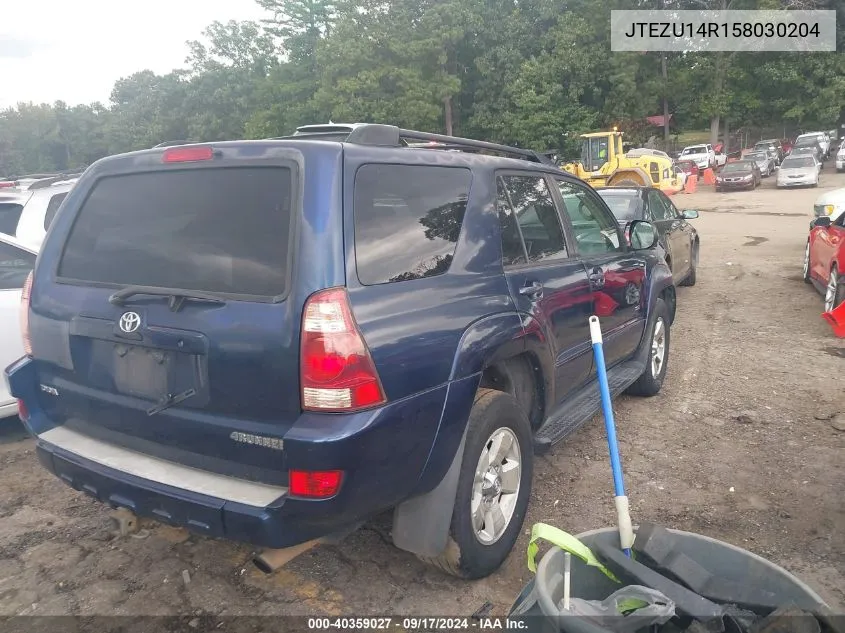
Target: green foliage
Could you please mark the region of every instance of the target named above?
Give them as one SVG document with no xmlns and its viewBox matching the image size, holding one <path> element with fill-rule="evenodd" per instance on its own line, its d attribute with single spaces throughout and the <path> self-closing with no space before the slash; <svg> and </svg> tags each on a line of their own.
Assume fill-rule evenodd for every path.
<svg viewBox="0 0 845 633">
<path fill-rule="evenodd" d="M 838 39 L 845 47 L 845 5 L 837 0 L 256 0 L 269 14 L 265 22 L 215 22 L 187 46 L 186 67 L 161 76 L 145 69 L 116 81 L 108 105 L 23 104 L 0 112 L 0 175 L 83 167 L 108 154 L 134 150 L 173 140 L 208 141 L 238 138 L 263 138 L 288 134 L 301 124 L 329 121 L 375 121 L 442 133 L 450 126 L 456 134 L 573 155 L 579 133 L 619 125 L 637 143 L 662 132 L 643 123 L 646 116 L 661 113 L 664 93 L 680 129 L 703 129 L 720 117 L 734 128 L 749 125 L 781 125 L 830 128 L 837 123 L 845 105 L 845 53 L 785 54 L 666 54 L 667 80 L 661 76 L 661 54 L 611 53 L 609 42 L 609 12 L 615 8 L 760 8 L 831 7 L 840 11 Z"/>
</svg>

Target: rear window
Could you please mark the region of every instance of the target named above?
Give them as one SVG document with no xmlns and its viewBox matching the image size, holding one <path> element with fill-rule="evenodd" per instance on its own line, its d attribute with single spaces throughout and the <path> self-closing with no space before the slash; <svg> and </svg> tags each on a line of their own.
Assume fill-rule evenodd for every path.
<svg viewBox="0 0 845 633">
<path fill-rule="evenodd" d="M 7 203 L 0 203 L 0 232 L 8 235 L 15 236 L 19 220 L 22 212 L 23 206 L 19 204 Z"/>
<path fill-rule="evenodd" d="M 372 164 L 362 166 L 357 172 L 355 180 L 354 203 L 355 244 L 358 278 L 362 284 L 371 285 L 430 277 L 446 272 L 452 260 L 462 225 L 471 183 L 471 171 L 465 168 Z"/>
<path fill-rule="evenodd" d="M 635 194 L 622 194 L 599 191 L 599 194 L 610 208 L 617 220 L 621 222 L 628 222 L 636 219 L 640 219 L 639 206 L 639 197 Z"/>
<path fill-rule="evenodd" d="M 233 295 L 272 297 L 284 294 L 286 288 L 292 197 L 292 175 L 290 169 L 282 167 L 241 167 L 235 168 L 206 168 L 150 172 L 106 177 L 97 182 L 80 209 L 66 242 L 58 273 L 61 278 L 120 286 L 137 285 L 195 290 Z"/>
</svg>

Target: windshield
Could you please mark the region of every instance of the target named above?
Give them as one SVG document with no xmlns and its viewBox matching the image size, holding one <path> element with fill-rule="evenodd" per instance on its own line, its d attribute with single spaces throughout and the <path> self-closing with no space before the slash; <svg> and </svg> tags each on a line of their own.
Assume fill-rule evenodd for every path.
<svg viewBox="0 0 845 633">
<path fill-rule="evenodd" d="M 743 172 L 750 171 L 752 168 L 750 162 L 746 161 L 735 162 L 726 164 L 722 170 L 723 173 Z"/>
<path fill-rule="evenodd" d="M 752 160 L 760 161 L 764 160 L 768 160 L 768 155 L 764 152 L 754 152 L 756 153 L 751 153 L 746 156 L 747 159 Z"/>
<path fill-rule="evenodd" d="M 706 146 L 694 146 L 686 148 L 682 151 L 682 155 L 686 155 L 706 153 L 707 151 Z"/>
<path fill-rule="evenodd" d="M 803 158 L 804 157 L 796 158 L 788 158 L 782 163 L 781 168 L 786 170 L 791 169 L 800 169 L 812 167 L 815 165 L 813 158 L 809 157 Z"/>
<path fill-rule="evenodd" d="M 640 219 L 639 208 L 639 195 L 635 192 L 624 192 L 605 190 L 599 190 L 598 192 L 610 208 L 617 220 L 621 222 L 628 222 L 636 219 Z"/>
</svg>

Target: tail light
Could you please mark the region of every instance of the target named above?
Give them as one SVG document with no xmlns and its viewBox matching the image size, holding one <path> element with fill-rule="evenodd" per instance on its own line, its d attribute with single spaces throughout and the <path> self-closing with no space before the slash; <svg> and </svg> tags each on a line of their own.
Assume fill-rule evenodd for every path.
<svg viewBox="0 0 845 633">
<path fill-rule="evenodd" d="M 33 280 L 33 272 L 30 272 L 25 281 L 21 294 L 20 317 L 20 324 L 23 341 L 24 351 L 26 355 L 32 355 L 32 348 L 29 327 L 29 312 L 31 292 Z"/>
<path fill-rule="evenodd" d="M 29 419 L 29 412 L 23 400 L 19 399 L 17 400 L 18 408 L 18 415 L 21 420 L 26 421 Z"/>
<path fill-rule="evenodd" d="M 342 471 L 337 470 L 325 471 L 307 471 L 291 470 L 289 474 L 289 494 L 294 497 L 317 498 L 328 498 L 336 495 L 342 480 Z"/>
<path fill-rule="evenodd" d="M 346 412 L 372 407 L 387 402 L 382 386 L 370 353 L 352 315 L 346 290 L 342 288 L 334 288 L 316 293 L 306 301 L 302 323 L 300 369 L 301 374 L 302 406 L 304 410 Z"/>
</svg>

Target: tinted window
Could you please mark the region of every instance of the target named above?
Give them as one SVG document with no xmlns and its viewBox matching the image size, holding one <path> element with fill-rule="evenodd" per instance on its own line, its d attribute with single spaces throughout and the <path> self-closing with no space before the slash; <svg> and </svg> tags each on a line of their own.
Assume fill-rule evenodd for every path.
<svg viewBox="0 0 845 633">
<path fill-rule="evenodd" d="M 576 241 L 581 252 L 587 254 L 616 252 L 621 250 L 617 224 L 614 218 L 603 209 L 599 201 L 584 186 L 564 181 L 558 181 L 559 186 L 564 205 L 565 211 L 571 221 Z"/>
<path fill-rule="evenodd" d="M 28 274 L 33 270 L 36 260 L 36 256 L 28 252 L 6 243 L 0 242 L 0 290 L 17 289 L 22 288 Z"/>
<path fill-rule="evenodd" d="M 53 195 L 49 200 L 45 215 L 44 225 L 44 229 L 47 230 L 51 224 L 59 207 L 60 207 L 61 203 L 68 194 L 68 192 Z"/>
<path fill-rule="evenodd" d="M 504 266 L 523 264 L 527 262 L 523 244 L 516 221 L 505 186 L 504 182 L 501 177 L 497 179 L 497 209 L 499 217 L 502 245 L 502 258 Z"/>
<path fill-rule="evenodd" d="M 564 258 L 568 256 L 558 213 L 544 177 L 540 176 L 523 176 L 509 175 L 502 177 L 509 204 L 517 220 L 526 251 L 530 262 Z"/>
<path fill-rule="evenodd" d="M 356 173 L 354 198 L 354 217 L 357 271 L 360 282 L 367 285 L 410 280 L 446 273 L 452 260 L 463 222 L 472 176 L 469 169 L 444 167 L 373 164 L 362 166 Z"/>
<path fill-rule="evenodd" d="M 641 219 L 640 206 L 640 198 L 638 194 L 634 192 L 628 193 L 622 193 L 603 190 L 598 193 L 610 208 L 616 218 L 620 222 L 628 222 L 637 219 Z"/>
<path fill-rule="evenodd" d="M 8 235 L 15 236 L 19 220 L 22 212 L 23 206 L 18 204 L 8 203 L 0 203 L 0 233 L 4 233 Z"/>
<path fill-rule="evenodd" d="M 652 216 L 656 220 L 672 220 L 676 218 L 676 214 L 672 208 L 668 200 L 656 190 L 652 190 L 648 192 L 649 198 L 649 210 Z"/>
<path fill-rule="evenodd" d="M 96 184 L 79 211 L 67 240 L 59 269 L 60 277 L 99 283 L 179 288 L 237 295 L 277 296 L 285 292 L 292 197 L 290 169 L 277 167 L 250 167 L 246 168 L 207 168 L 143 173 L 106 177 Z"/>
</svg>

